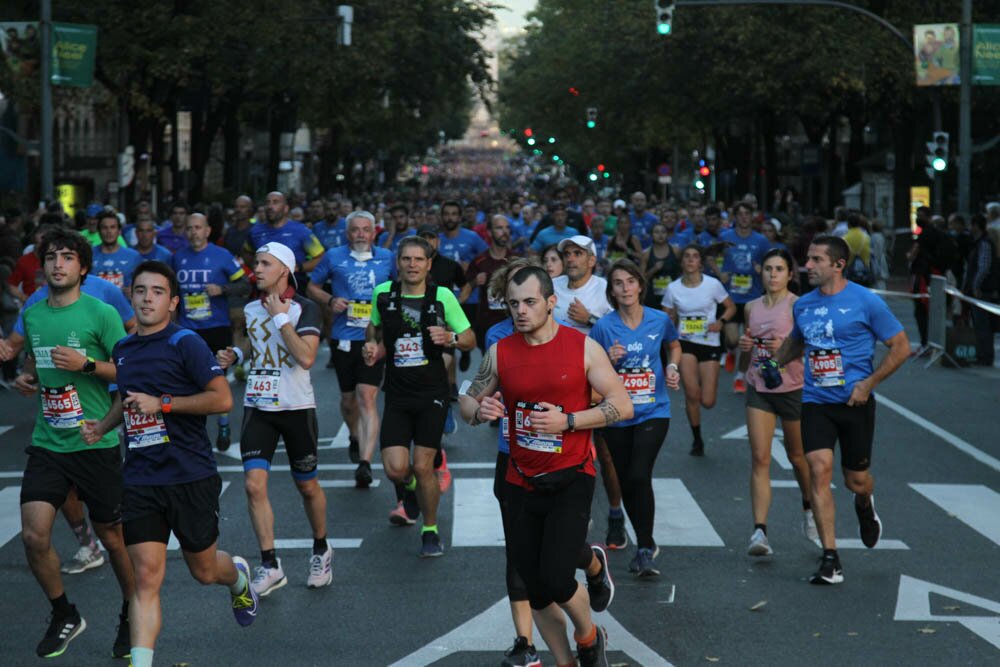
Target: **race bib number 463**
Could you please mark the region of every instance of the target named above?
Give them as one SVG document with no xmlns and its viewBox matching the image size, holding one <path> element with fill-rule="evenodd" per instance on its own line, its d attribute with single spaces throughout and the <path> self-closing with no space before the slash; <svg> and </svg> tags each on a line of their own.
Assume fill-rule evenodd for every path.
<svg viewBox="0 0 1000 667">
<path fill-rule="evenodd" d="M 277 369 L 252 369 L 247 379 L 245 394 L 245 404 L 254 407 L 279 407 L 279 396 L 278 391 L 281 371 Z"/>
</svg>

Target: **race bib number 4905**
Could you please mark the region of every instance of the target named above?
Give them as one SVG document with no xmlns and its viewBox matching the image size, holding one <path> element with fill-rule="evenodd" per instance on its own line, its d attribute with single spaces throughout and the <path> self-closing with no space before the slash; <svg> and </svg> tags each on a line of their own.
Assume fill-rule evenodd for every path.
<svg viewBox="0 0 1000 667">
<path fill-rule="evenodd" d="M 845 385 L 845 379 L 842 355 L 839 349 L 817 349 L 809 352 L 808 358 L 811 375 L 815 385 L 819 387 L 832 387 Z"/>
</svg>

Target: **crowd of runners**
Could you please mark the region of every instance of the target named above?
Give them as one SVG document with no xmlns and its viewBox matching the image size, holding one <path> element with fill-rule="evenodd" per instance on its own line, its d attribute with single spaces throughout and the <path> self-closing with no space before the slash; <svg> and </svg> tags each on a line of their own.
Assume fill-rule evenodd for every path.
<svg viewBox="0 0 1000 667">
<path fill-rule="evenodd" d="M 153 664 L 169 538 L 174 534 L 193 579 L 225 587 L 237 623 L 250 626 L 267 597 L 300 575 L 310 589 L 328 586 L 333 577 L 326 496 L 318 481 L 318 403 L 311 380 L 324 343 L 338 381 L 356 488 L 371 489 L 377 462 L 396 491 L 388 510 L 389 525 L 421 527 L 414 553 L 429 559 L 446 554 L 437 520 L 439 501 L 452 482 L 442 441 L 458 429 L 456 417 L 497 428 L 496 494 L 506 539 L 505 573 L 515 637 L 503 665 L 540 666 L 532 634 L 537 627 L 558 665 L 606 665 L 607 634 L 592 618 L 615 598 L 607 551 L 630 550 L 629 571 L 639 578 L 659 577 L 652 474 L 671 424 L 671 398 L 682 391 L 692 457 L 709 455 L 700 427 L 716 402 L 723 368 L 746 401 L 752 517 L 747 517 L 749 557 L 773 556 L 768 534 L 770 444 L 779 424 L 801 494 L 803 534 L 821 549 L 811 583 L 831 585 L 845 580 L 834 537 L 833 468 L 838 443 L 844 484 L 853 493 L 861 540 L 871 549 L 882 535 L 871 468 L 875 417 L 873 390 L 910 356 L 910 341 L 882 299 L 848 277 L 856 252 L 839 235 L 765 216 L 751 197 L 733 204 L 652 206 L 640 191 L 624 199 L 583 198 L 558 189 L 538 203 L 521 194 L 490 197 L 386 197 L 384 202 L 319 197 L 297 208 L 282 192 L 270 192 L 259 208 L 244 195 L 222 217 L 173 202 L 162 224 L 142 202 L 131 220 L 108 207 L 92 205 L 80 230 L 55 213 L 42 217 L 33 248 L 37 276 L 17 284 L 26 301 L 17 322 L 0 343 L 0 361 L 20 363 L 14 386 L 39 401 L 21 489 L 22 534 L 28 565 L 52 607 L 51 622 L 36 650 L 39 657 L 59 656 L 88 625 L 68 596 L 61 577 L 112 563 L 123 600 L 111 655 L 141 667 Z M 233 446 L 229 414 L 242 393 L 239 441 L 249 517 L 260 551 L 256 566 L 219 549 L 219 477 L 213 452 Z M 307 573 L 285 572 L 275 543 L 275 513 L 268 496 L 270 470 L 280 439 L 314 539 Z M 603 543 L 587 544 L 597 473 L 609 504 Z M 51 542 L 60 511 L 79 542 L 79 551 L 62 562 Z M 473 379 L 458 384 L 478 347 L 482 359 Z M 576 642 L 575 655 L 567 639 L 567 618 Z M 889 347 L 876 365 L 875 343 Z"/>
</svg>

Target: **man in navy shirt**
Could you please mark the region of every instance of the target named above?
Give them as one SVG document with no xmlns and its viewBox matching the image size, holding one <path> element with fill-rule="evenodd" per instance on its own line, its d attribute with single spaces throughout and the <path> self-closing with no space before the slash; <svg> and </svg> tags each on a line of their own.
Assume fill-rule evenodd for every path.
<svg viewBox="0 0 1000 667">
<path fill-rule="evenodd" d="M 138 318 L 137 332 L 116 343 L 112 354 L 116 367 L 117 395 L 111 408 L 101 421 L 86 420 L 81 428 L 84 439 L 90 445 L 125 421 L 126 447 L 124 466 L 123 533 L 136 580 L 136 593 L 131 602 L 131 663 L 136 667 L 150 667 L 161 623 L 159 594 L 166 565 L 167 544 L 172 531 L 177 537 L 190 573 L 200 583 L 228 586 L 232 609 L 238 623 L 248 627 L 256 617 L 258 601 L 250 585 L 248 562 L 217 549 L 219 496 L 221 485 L 206 428 L 206 415 L 229 411 L 233 399 L 224 374 L 205 342 L 198 335 L 171 322 L 171 315 L 179 305 L 179 286 L 175 273 L 163 262 L 147 261 L 138 266 L 134 277 L 132 301 Z"/>
<path fill-rule="evenodd" d="M 843 582 L 843 573 L 837 552 L 834 531 L 834 502 L 831 490 L 834 448 L 839 439 L 845 486 L 855 494 L 855 508 L 859 521 L 861 541 L 869 548 L 876 546 L 882 531 L 882 523 L 875 510 L 873 496 L 874 482 L 870 471 L 875 422 L 874 388 L 896 371 L 909 356 L 909 341 L 899 322 L 881 298 L 843 277 L 850 251 L 844 239 L 832 236 L 820 236 L 813 240 L 808 250 L 807 272 L 810 285 L 817 288 L 800 298 L 793 306 L 794 328 L 774 357 L 779 366 L 805 354 L 805 372 L 801 421 L 803 444 L 811 474 L 811 501 L 823 551 L 820 567 L 810 580 L 814 584 L 837 584 Z M 877 368 L 873 366 L 875 340 L 880 340 L 891 349 Z"/>
</svg>

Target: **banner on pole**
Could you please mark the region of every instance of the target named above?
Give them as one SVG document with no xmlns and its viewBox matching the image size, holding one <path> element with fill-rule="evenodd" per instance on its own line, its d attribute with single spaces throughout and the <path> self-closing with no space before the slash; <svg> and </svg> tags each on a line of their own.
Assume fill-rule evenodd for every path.
<svg viewBox="0 0 1000 667">
<path fill-rule="evenodd" d="M 960 81 L 959 34 L 959 23 L 915 24 L 913 38 L 917 86 L 926 86 L 958 85 Z"/>
<path fill-rule="evenodd" d="M 97 27 L 92 25 L 61 23 L 52 23 L 51 81 L 52 85 L 90 87 L 93 82 L 97 42 Z M 36 77 L 40 69 L 41 45 L 41 35 L 38 22 L 0 22 L 0 52 L 16 76 L 27 78 Z"/>
<path fill-rule="evenodd" d="M 976 85 L 1000 85 L 1000 24 L 975 24 L 973 28 L 972 77 L 972 83 Z"/>
</svg>

